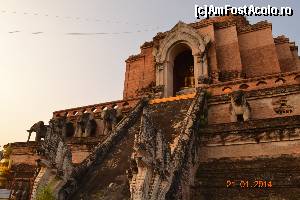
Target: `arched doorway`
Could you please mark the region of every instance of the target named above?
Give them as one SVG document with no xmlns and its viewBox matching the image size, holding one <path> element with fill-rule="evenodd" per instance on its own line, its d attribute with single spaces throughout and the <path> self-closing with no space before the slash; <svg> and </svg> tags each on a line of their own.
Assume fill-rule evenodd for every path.
<svg viewBox="0 0 300 200">
<path fill-rule="evenodd" d="M 180 22 L 169 31 L 163 39 L 158 39 L 156 44 L 153 49 L 153 54 L 155 59 L 156 75 L 156 86 L 163 86 L 163 90 L 158 93 L 164 97 L 175 96 L 177 92 L 179 94 L 194 92 L 194 89 L 190 89 L 183 92 L 180 91 L 186 87 L 189 88 L 195 88 L 199 86 L 198 80 L 200 76 L 208 77 L 208 68 L 205 50 L 210 40 L 209 36 L 200 34 L 189 25 L 182 22 Z M 188 67 L 191 71 L 187 70 Z M 189 64 L 193 62 L 193 65 Z M 193 69 L 189 68 L 193 66 Z M 193 73 L 193 77 L 190 75 Z"/>
<path fill-rule="evenodd" d="M 186 90 L 190 88 L 194 88 L 195 87 L 194 68 L 194 60 L 191 49 L 184 49 L 183 51 L 176 56 L 174 60 L 173 79 L 173 95 L 175 95 L 182 91 Z"/>
</svg>

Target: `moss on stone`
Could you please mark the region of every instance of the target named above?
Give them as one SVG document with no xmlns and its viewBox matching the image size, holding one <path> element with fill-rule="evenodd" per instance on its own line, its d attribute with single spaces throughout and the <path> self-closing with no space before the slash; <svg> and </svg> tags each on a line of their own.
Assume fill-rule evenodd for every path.
<svg viewBox="0 0 300 200">
<path fill-rule="evenodd" d="M 55 198 L 52 194 L 52 192 L 49 186 L 47 186 L 49 185 L 45 186 L 41 188 L 38 190 L 36 199 L 39 200 L 55 200 Z"/>
</svg>

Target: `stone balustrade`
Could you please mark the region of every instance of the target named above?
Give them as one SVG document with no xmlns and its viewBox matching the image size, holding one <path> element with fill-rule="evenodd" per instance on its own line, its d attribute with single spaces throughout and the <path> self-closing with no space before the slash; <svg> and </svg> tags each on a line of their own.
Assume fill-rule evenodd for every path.
<svg viewBox="0 0 300 200">
<path fill-rule="evenodd" d="M 84 113 L 93 113 L 96 115 L 100 113 L 101 113 L 102 110 L 106 108 L 113 108 L 116 106 L 126 112 L 127 111 L 131 110 L 129 109 L 135 106 L 139 100 L 139 98 L 134 98 L 136 99 L 130 99 L 114 101 L 102 103 L 91 105 L 73 108 L 62 110 L 57 111 L 53 112 L 53 118 L 61 117 L 62 116 L 66 116 L 70 118 L 81 115 Z"/>
</svg>

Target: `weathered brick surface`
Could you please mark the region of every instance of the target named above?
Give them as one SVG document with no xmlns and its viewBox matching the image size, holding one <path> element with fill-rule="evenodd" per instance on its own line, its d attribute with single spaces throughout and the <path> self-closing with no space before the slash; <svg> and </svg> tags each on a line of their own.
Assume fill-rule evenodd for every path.
<svg viewBox="0 0 300 200">
<path fill-rule="evenodd" d="M 201 200 L 230 200 L 234 199 L 239 200 L 250 200 L 254 199 L 258 200 L 273 199 L 278 199 L 295 200 L 300 198 L 299 191 L 300 193 L 299 184 L 299 158 L 288 156 L 282 156 L 275 158 L 258 158 L 251 160 L 241 160 L 223 159 L 214 161 L 207 163 L 201 163 L 196 176 L 196 184 L 194 188 L 194 199 Z M 272 187 L 255 187 L 255 180 L 271 181 Z M 226 185 L 227 180 L 235 181 L 235 186 L 227 188 Z M 248 187 L 241 187 L 240 185 L 241 181 L 248 181 Z"/>
<path fill-rule="evenodd" d="M 273 40 L 271 28 L 266 28 L 258 31 L 246 33 L 238 35 L 240 50 L 241 58 L 243 67 L 243 71 L 245 72 L 247 77 L 251 77 L 260 76 L 268 74 L 276 73 L 280 72 L 280 68 L 279 64 L 276 50 L 275 45 Z"/>
<path fill-rule="evenodd" d="M 257 77 L 276 73 L 292 71 L 300 69 L 300 61 L 297 54 L 297 47 L 292 43 L 278 43 L 282 38 L 277 39 L 275 44 L 272 34 L 272 28 L 270 23 L 262 22 L 252 25 L 241 17 L 236 17 L 231 16 L 225 17 L 215 18 L 211 20 L 204 20 L 198 23 L 189 24 L 194 28 L 203 36 L 209 36 L 210 40 L 210 46 L 208 50 L 208 72 L 214 74 L 213 82 L 235 80 L 240 77 L 245 78 Z M 153 55 L 153 45 L 150 41 L 149 45 L 142 46 L 140 54 L 129 57 L 126 62 L 126 68 L 123 97 L 126 98 L 132 98 L 137 97 L 136 91 L 146 87 L 151 83 L 155 82 L 155 66 Z M 155 37 L 155 42 L 164 39 L 168 32 L 164 32 Z M 219 79 L 214 75 L 219 73 Z"/>
<path fill-rule="evenodd" d="M 284 72 L 293 71 L 297 69 L 297 61 L 294 57 L 293 53 L 290 49 L 290 44 L 288 43 L 283 43 L 279 44 L 276 44 L 276 49 L 280 65 L 281 71 Z"/>
<path fill-rule="evenodd" d="M 236 71 L 241 72 L 242 70 L 242 65 L 240 55 L 238 40 L 237 34 L 235 25 L 230 27 L 216 30 L 215 33 L 216 41 L 217 57 L 218 63 L 218 67 L 220 71 Z"/>
<path fill-rule="evenodd" d="M 35 166 L 36 164 L 35 160 L 39 159 L 39 157 L 36 153 L 37 148 L 37 144 L 34 142 L 27 143 L 25 142 L 19 142 L 17 143 L 13 143 L 11 147 L 12 147 L 12 154 L 11 152 L 10 159 L 12 160 L 12 164 L 15 165 L 25 163 L 29 165 Z"/>
<path fill-rule="evenodd" d="M 284 94 L 279 95 L 281 96 L 272 97 L 268 97 L 248 99 L 249 105 L 250 103 L 251 113 L 251 119 L 262 119 L 278 117 L 296 115 L 300 115 L 300 110 L 299 105 L 300 99 L 300 95 L 299 93 L 297 94 L 290 94 L 292 95 Z M 230 113 L 229 108 L 230 102 L 222 102 L 218 103 L 210 104 L 208 111 L 208 123 L 210 124 L 227 123 L 231 122 L 230 117 Z M 285 98 L 287 100 L 287 104 L 291 106 L 293 108 L 293 112 L 292 113 L 280 114 L 276 113 L 274 109 L 278 100 L 283 99 L 281 98 Z"/>
<path fill-rule="evenodd" d="M 72 162 L 75 164 L 81 163 L 84 159 L 86 159 L 91 152 L 92 151 L 86 150 L 76 150 L 72 151 Z"/>
<path fill-rule="evenodd" d="M 123 95 L 124 99 L 136 97 L 136 91 L 142 88 L 144 88 L 148 86 L 153 82 L 155 82 L 155 76 L 154 59 L 152 53 L 152 48 L 144 48 L 146 49 L 142 49 L 141 54 L 136 58 L 138 59 L 131 59 L 129 58 L 126 63 L 126 69 L 124 87 Z"/>
<path fill-rule="evenodd" d="M 257 143 L 249 144 L 243 144 L 219 146 L 207 147 L 202 147 L 200 153 L 200 158 L 201 162 L 205 162 L 216 159 L 228 158 L 235 159 L 248 159 L 265 156 L 276 157 L 283 155 L 291 155 L 300 156 L 300 143 L 297 139 L 297 141 L 287 141 L 263 143 L 255 144 Z"/>
<path fill-rule="evenodd" d="M 204 36 L 207 35 L 211 38 L 211 45 L 208 51 L 208 57 L 209 57 L 208 61 L 209 61 L 208 63 L 210 67 L 209 71 L 217 71 L 218 69 L 217 57 L 216 48 L 215 34 L 214 27 L 213 25 L 207 25 L 209 26 L 202 27 L 198 29 L 198 32 L 202 35 Z"/>
</svg>

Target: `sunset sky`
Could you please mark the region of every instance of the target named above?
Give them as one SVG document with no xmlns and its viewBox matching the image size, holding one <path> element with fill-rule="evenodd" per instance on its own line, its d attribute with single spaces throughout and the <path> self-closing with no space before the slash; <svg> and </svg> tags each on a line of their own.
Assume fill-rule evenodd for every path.
<svg viewBox="0 0 300 200">
<path fill-rule="evenodd" d="M 186 22 L 194 22 L 194 4 L 224 6 L 226 2 L 218 0 L 214 1 L 170 0 L 161 1 L 157 0 L 124 0 L 120 1 L 84 0 L 1 0 L 0 5 L 0 137 L 0 146 L 9 142 L 26 141 L 27 137 L 27 129 L 36 122 L 42 120 L 47 124 L 52 115 L 52 111 L 115 100 L 122 99 L 123 86 L 125 67 L 125 60 L 130 55 L 139 53 L 139 46 L 150 39 L 158 32 L 169 30 L 180 20 Z M 249 22 L 253 23 L 263 20 L 267 20 L 273 23 L 273 31 L 274 37 L 284 34 L 298 45 L 300 44 L 300 2 L 296 0 L 284 1 L 255 1 L 226 1 L 227 4 L 238 6 L 253 4 L 257 6 L 291 6 L 294 11 L 294 16 L 288 17 L 248 17 Z M 73 35 L 69 33 L 83 33 Z"/>
</svg>

